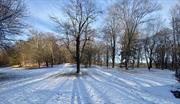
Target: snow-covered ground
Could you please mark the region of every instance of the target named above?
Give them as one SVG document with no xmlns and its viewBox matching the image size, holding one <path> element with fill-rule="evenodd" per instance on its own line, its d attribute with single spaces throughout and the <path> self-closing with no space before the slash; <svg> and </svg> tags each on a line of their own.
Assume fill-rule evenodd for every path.
<svg viewBox="0 0 180 104">
<path fill-rule="evenodd" d="M 53 68 L 46 68 L 30 70 L 26 70 L 7 68 L 0 68 L 0 104 L 180 104 L 180 100 L 175 98 L 170 91 L 174 86 L 178 84 L 173 75 L 175 73 L 167 70 L 162 71 L 162 70 L 153 69 L 150 73 L 147 69 L 139 69 L 124 71 L 126 70 L 108 69 L 99 67 L 89 68 L 82 68 L 81 74 L 78 76 L 72 73 L 76 71 L 73 65 L 67 64 L 58 65 Z"/>
</svg>

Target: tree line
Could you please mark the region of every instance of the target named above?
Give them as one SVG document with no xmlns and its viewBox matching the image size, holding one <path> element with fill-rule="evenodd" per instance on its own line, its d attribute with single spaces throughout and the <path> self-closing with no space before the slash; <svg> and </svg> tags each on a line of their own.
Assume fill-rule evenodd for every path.
<svg viewBox="0 0 180 104">
<path fill-rule="evenodd" d="M 81 63 L 87 67 L 93 65 L 103 65 L 115 67 L 124 67 L 128 70 L 129 68 L 140 67 L 145 64 L 149 70 L 153 67 L 164 69 L 168 69 L 175 70 L 177 74 L 178 72 L 180 60 L 180 1 L 170 9 L 169 16 L 170 26 L 165 26 L 165 20 L 162 19 L 161 16 L 157 16 L 157 12 L 161 10 L 161 4 L 154 0 L 118 0 L 108 7 L 106 11 L 99 10 L 95 1 L 93 0 L 69 0 L 62 10 L 64 11 L 64 18 L 56 16 L 50 16 L 50 18 L 56 25 L 56 33 L 41 32 L 37 30 L 30 30 L 30 36 L 27 40 L 19 41 L 9 45 L 8 44 L 11 40 L 5 38 L 11 35 L 19 34 L 23 25 L 19 18 L 23 19 L 24 9 L 24 3 L 20 0 L 15 1 L 11 0 L 0 2 L 1 19 L 0 17 L 1 35 L 1 45 L 0 64 L 10 64 L 12 65 L 17 64 L 21 66 L 32 66 L 37 65 L 38 67 L 45 66 L 49 67 L 55 64 L 66 63 L 76 63 L 78 74 L 80 70 Z M 102 15 L 105 16 L 102 24 L 100 28 L 93 28 L 98 19 L 97 18 Z M 18 18 L 11 22 L 7 22 L 13 18 Z M 18 7 L 17 8 L 11 7 L 12 4 Z M 13 12 L 18 15 L 13 15 L 12 10 Z"/>
</svg>

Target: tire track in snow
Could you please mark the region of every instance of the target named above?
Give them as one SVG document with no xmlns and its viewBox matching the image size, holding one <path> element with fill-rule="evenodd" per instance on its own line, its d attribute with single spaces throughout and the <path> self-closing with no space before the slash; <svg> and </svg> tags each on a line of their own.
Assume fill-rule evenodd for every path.
<svg viewBox="0 0 180 104">
<path fill-rule="evenodd" d="M 47 101 L 47 99 L 49 99 L 54 96 L 57 95 L 57 90 L 60 90 L 65 83 L 67 83 L 68 80 L 69 79 L 61 77 L 63 78 L 57 78 L 59 79 L 55 81 L 57 81 L 60 82 L 54 85 L 58 85 L 53 89 L 49 89 L 50 87 L 54 87 L 49 83 L 53 83 L 53 80 L 56 80 L 51 78 L 52 82 L 47 81 L 50 79 L 48 79 L 47 79 L 38 83 L 34 83 L 27 86 L 24 86 L 16 88 L 16 91 L 18 91 L 18 94 L 17 92 L 15 96 L 13 93 L 13 90 L 10 90 L 5 93 L 7 94 L 4 94 L 0 95 L 0 97 L 2 97 L 6 99 L 7 97 L 8 99 L 6 101 L 10 100 L 10 102 L 15 101 L 17 101 L 16 104 L 18 104 L 24 102 L 30 104 L 36 104 L 36 102 L 41 104 L 45 104 Z M 14 99 L 18 99 L 18 101 L 17 100 Z M 44 88 L 46 87 L 47 89 Z M 51 85 L 48 85 L 49 84 Z M 37 87 L 38 86 L 40 87 Z"/>
<path fill-rule="evenodd" d="M 156 102 L 156 104 L 161 104 L 162 102 L 170 104 L 175 104 L 168 99 L 158 98 L 155 96 L 153 96 L 148 93 L 142 89 L 138 89 L 134 88 L 130 85 L 126 84 L 125 86 L 121 81 L 119 82 L 118 78 L 117 78 L 113 76 L 112 75 L 112 74 L 103 70 L 97 69 L 94 70 L 98 71 L 98 76 L 96 73 L 97 77 L 100 77 L 97 79 L 104 79 L 100 81 L 102 82 L 102 81 L 107 84 L 105 84 L 103 85 L 109 84 L 110 87 L 114 88 L 116 87 L 116 90 L 123 91 L 127 90 L 125 91 L 129 92 L 128 96 L 130 95 L 134 95 L 135 98 L 141 100 L 139 101 L 143 100 L 147 102 L 152 103 Z M 92 74 L 90 75 L 94 75 L 94 71 L 92 71 L 93 69 L 91 71 L 93 72 Z M 117 85 L 117 86 L 116 86 L 112 87 L 111 85 L 115 85 L 113 84 Z M 122 89 L 120 88 L 123 86 L 125 87 Z M 121 86 L 121 87 L 117 87 L 118 85 L 119 86 Z M 109 77 L 110 76 L 112 77 Z M 96 78 L 95 79 L 96 81 Z M 119 83 L 116 83 L 117 82 Z M 126 96 L 127 98 L 127 95 Z"/>
<path fill-rule="evenodd" d="M 58 69 L 54 70 L 51 70 L 49 74 L 48 72 L 46 73 L 38 76 L 27 78 L 29 79 L 24 79 L 19 81 L 15 81 L 5 84 L 1 85 L 0 88 L 0 90 L 1 88 L 0 93 L 2 93 L 8 90 L 12 90 L 19 87 L 26 86 L 31 85 L 29 84 L 37 83 L 49 78 L 50 77 L 51 77 L 56 74 L 60 73 L 65 70 L 63 69 L 67 66 L 63 65 L 64 66 L 60 65 L 59 67 L 62 67 L 61 70 L 56 70 Z M 57 66 L 56 68 L 58 68 Z"/>
<path fill-rule="evenodd" d="M 91 78 L 91 82 L 88 83 L 93 84 L 90 86 L 97 86 L 97 90 L 98 89 L 104 90 L 103 91 L 99 93 L 102 93 L 102 95 L 105 95 L 109 97 L 114 96 L 114 97 L 118 97 L 120 102 L 127 101 L 125 102 L 129 101 L 129 99 L 133 100 L 133 103 L 140 104 L 142 104 L 138 101 L 139 97 L 137 96 L 131 96 L 132 94 L 132 90 L 127 88 L 125 85 L 125 87 L 120 84 L 118 84 L 111 80 L 110 81 L 105 79 L 105 78 L 101 76 L 102 77 L 99 77 L 101 75 L 95 76 L 94 77 L 93 74 L 89 75 L 89 78 Z M 98 88 L 98 86 L 99 85 L 102 87 Z M 100 79 L 102 80 L 97 80 Z M 114 103 L 116 102 L 115 100 Z M 97 78 L 98 76 L 99 78 Z M 112 103 L 111 101 L 110 103 Z"/>
</svg>

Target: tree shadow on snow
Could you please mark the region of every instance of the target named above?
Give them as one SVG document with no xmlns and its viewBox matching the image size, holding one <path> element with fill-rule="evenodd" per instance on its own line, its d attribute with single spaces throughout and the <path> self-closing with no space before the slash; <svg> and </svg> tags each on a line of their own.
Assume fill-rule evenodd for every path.
<svg viewBox="0 0 180 104">
<path fill-rule="evenodd" d="M 25 76 L 13 74 L 5 73 L 0 73 L 0 82 L 8 80 L 20 79 L 25 77 Z"/>
<path fill-rule="evenodd" d="M 55 74 L 51 75 L 50 77 L 54 78 L 65 77 L 80 77 L 81 75 L 81 77 L 89 75 L 88 74 L 88 72 L 84 71 L 80 72 L 82 73 L 70 72 L 62 72 Z"/>
<path fill-rule="evenodd" d="M 72 91 L 71 104 L 75 104 L 77 102 L 79 104 L 83 103 L 84 104 L 84 103 L 87 104 L 85 103 L 89 104 L 93 104 L 93 102 L 89 93 L 87 92 L 89 92 L 84 83 L 82 79 L 81 78 L 83 77 L 79 76 L 77 77 L 73 80 L 73 87 Z M 86 72 L 85 75 L 87 74 Z"/>
</svg>

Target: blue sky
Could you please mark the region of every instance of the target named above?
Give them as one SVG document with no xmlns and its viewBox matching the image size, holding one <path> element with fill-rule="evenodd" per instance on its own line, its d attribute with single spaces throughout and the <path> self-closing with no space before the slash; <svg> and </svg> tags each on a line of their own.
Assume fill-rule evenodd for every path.
<svg viewBox="0 0 180 104">
<path fill-rule="evenodd" d="M 55 31 L 54 29 L 55 25 L 53 23 L 49 18 L 49 15 L 56 15 L 60 17 L 63 16 L 63 12 L 61 11 L 63 6 L 66 2 L 68 0 L 25 0 L 26 6 L 27 4 L 28 16 L 26 20 L 30 27 L 41 31 L 49 32 L 53 32 Z M 169 10 L 171 7 L 172 6 L 176 4 L 178 0 L 159 0 L 159 4 L 160 2 L 162 6 L 162 10 L 160 11 L 160 15 L 165 19 L 167 20 L 167 25 L 169 21 L 168 20 L 170 16 L 169 14 Z M 100 8 L 104 10 L 115 0 L 97 0 L 97 4 L 98 3 Z"/>
</svg>

